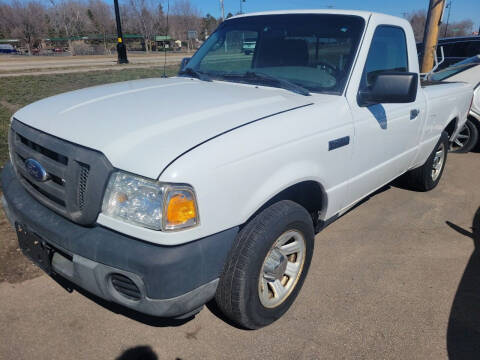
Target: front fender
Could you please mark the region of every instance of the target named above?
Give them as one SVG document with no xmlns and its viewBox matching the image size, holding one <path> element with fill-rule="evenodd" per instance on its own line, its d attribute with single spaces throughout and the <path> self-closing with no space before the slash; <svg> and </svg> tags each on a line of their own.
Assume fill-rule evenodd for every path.
<svg viewBox="0 0 480 360">
<path fill-rule="evenodd" d="M 329 205 L 322 209 L 321 218 L 327 218 L 344 206 L 349 176 L 347 163 L 351 158 L 351 145 L 329 151 L 329 141 L 347 136 L 353 139 L 353 125 L 344 98 L 333 97 L 331 103 L 299 109 L 245 126 L 211 140 L 183 155 L 179 158 L 161 174 L 159 181 L 187 183 L 193 186 L 197 195 L 200 219 L 200 224 L 196 230 L 199 234 L 205 235 L 215 233 L 245 223 L 255 212 L 276 195 L 286 188 L 304 181 L 313 181 L 319 184 L 324 191 L 325 203 Z M 335 114 L 335 118 L 329 121 L 324 113 Z"/>
<path fill-rule="evenodd" d="M 300 161 L 286 164 L 270 174 L 258 188 L 254 189 L 254 191 L 241 208 L 240 214 L 242 223 L 246 221 L 266 203 L 284 190 L 294 185 L 307 181 L 312 181 L 318 184 L 322 190 L 322 205 L 322 215 L 326 212 L 328 205 L 328 196 L 323 185 L 325 180 L 320 177 L 313 177 L 312 174 L 322 174 L 323 172 L 319 164 L 307 161 Z"/>
<path fill-rule="evenodd" d="M 274 115 L 235 129 L 216 137 L 185 152 L 168 165 L 158 177 L 159 182 L 185 183 L 194 187 L 197 197 L 200 223 L 192 228 L 174 232 L 155 231 L 130 224 L 100 214 L 98 222 L 117 231 L 148 241 L 166 245 L 175 245 L 201 239 L 205 237 L 243 224 L 262 206 L 278 193 L 296 183 L 308 180 L 318 182 L 324 191 L 324 198 L 328 200 L 328 205 L 322 209 L 321 220 L 326 219 L 344 207 L 348 189 L 348 182 L 350 177 L 349 166 L 351 161 L 352 141 L 341 147 L 329 149 L 329 143 L 333 140 L 346 137 L 354 140 L 354 129 L 349 107 L 344 97 L 329 95 L 312 95 L 313 105 Z"/>
</svg>

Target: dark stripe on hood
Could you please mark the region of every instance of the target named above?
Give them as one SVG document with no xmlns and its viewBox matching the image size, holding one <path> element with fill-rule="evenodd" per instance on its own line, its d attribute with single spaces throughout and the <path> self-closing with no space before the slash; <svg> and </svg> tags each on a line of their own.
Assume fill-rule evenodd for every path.
<svg viewBox="0 0 480 360">
<path fill-rule="evenodd" d="M 288 109 L 275 113 L 250 121 L 227 130 L 207 139 L 192 147 L 182 153 L 176 157 L 170 162 L 165 167 L 161 172 L 157 179 L 160 178 L 167 168 L 177 160 L 184 155 L 198 147 L 212 140 L 221 136 L 237 129 L 256 122 L 278 115 L 295 110 L 313 105 L 315 103 L 307 103 L 309 104 L 302 105 Z"/>
</svg>

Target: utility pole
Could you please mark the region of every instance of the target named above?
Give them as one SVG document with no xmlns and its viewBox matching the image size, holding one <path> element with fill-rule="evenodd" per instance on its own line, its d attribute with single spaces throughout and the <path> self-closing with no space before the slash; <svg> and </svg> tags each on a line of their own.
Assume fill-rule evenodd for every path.
<svg viewBox="0 0 480 360">
<path fill-rule="evenodd" d="M 423 44 L 424 49 L 422 59 L 421 73 L 426 73 L 430 71 L 433 67 L 437 44 L 438 43 L 439 29 L 445 5 L 445 0 L 430 0 L 428 14 L 424 33 Z"/>
<path fill-rule="evenodd" d="M 452 4 L 452 0 L 451 0 L 446 4 L 446 8 L 448 8 L 448 12 L 446 24 L 444 33 L 444 37 L 447 37 L 447 31 L 449 23 L 450 16 Z"/>
<path fill-rule="evenodd" d="M 222 21 L 226 20 L 225 19 L 224 1 L 225 0 L 220 0 L 221 11 L 222 15 Z"/>
<path fill-rule="evenodd" d="M 247 0 L 240 0 L 240 14 L 243 14 L 243 3 Z"/>
<path fill-rule="evenodd" d="M 128 62 L 126 48 L 125 43 L 124 45 L 122 30 L 121 25 L 121 21 L 119 9 L 118 0 L 114 0 L 115 13 L 117 30 L 117 48 L 118 60 L 118 64 L 127 64 Z"/>
</svg>

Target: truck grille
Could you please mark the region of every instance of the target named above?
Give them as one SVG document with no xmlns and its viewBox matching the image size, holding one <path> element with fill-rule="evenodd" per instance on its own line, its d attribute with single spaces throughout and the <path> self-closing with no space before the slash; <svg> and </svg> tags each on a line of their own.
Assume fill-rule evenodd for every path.
<svg viewBox="0 0 480 360">
<path fill-rule="evenodd" d="M 110 174 L 114 169 L 102 153 L 80 146 L 44 133 L 28 126 L 15 119 L 14 118 L 9 135 L 9 144 L 11 157 L 17 176 L 27 191 L 41 203 L 73 221 L 83 225 L 90 225 L 94 223 L 100 211 L 103 192 Z M 36 160 L 48 174 L 47 178 L 40 180 L 36 178 L 27 170 L 26 161 L 31 159 Z"/>
<path fill-rule="evenodd" d="M 81 166 L 79 179 L 78 194 L 78 205 L 81 211 L 85 206 L 85 197 L 87 190 L 87 184 L 89 173 L 89 166 L 86 164 L 81 164 L 80 162 L 80 168 Z"/>
</svg>

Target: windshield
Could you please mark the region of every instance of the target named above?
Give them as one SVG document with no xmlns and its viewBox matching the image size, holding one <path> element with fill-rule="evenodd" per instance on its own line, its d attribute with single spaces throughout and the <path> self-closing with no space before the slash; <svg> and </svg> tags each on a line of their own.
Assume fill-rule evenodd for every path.
<svg viewBox="0 0 480 360">
<path fill-rule="evenodd" d="M 324 14 L 291 14 L 287 15 L 265 15 L 235 18 L 224 22 L 208 39 L 192 58 L 186 67 L 215 79 L 240 82 L 262 82 L 262 79 L 277 79 L 284 80 L 313 92 L 341 94 L 345 86 L 364 27 L 364 19 L 355 16 Z M 249 76 L 253 73 L 266 75 L 270 77 Z M 268 86 L 279 86 L 275 82 Z"/>
<path fill-rule="evenodd" d="M 477 55 L 454 64 L 447 68 L 431 75 L 431 79 L 437 81 L 441 81 L 460 73 L 475 66 L 480 65 L 480 55 Z"/>
</svg>

